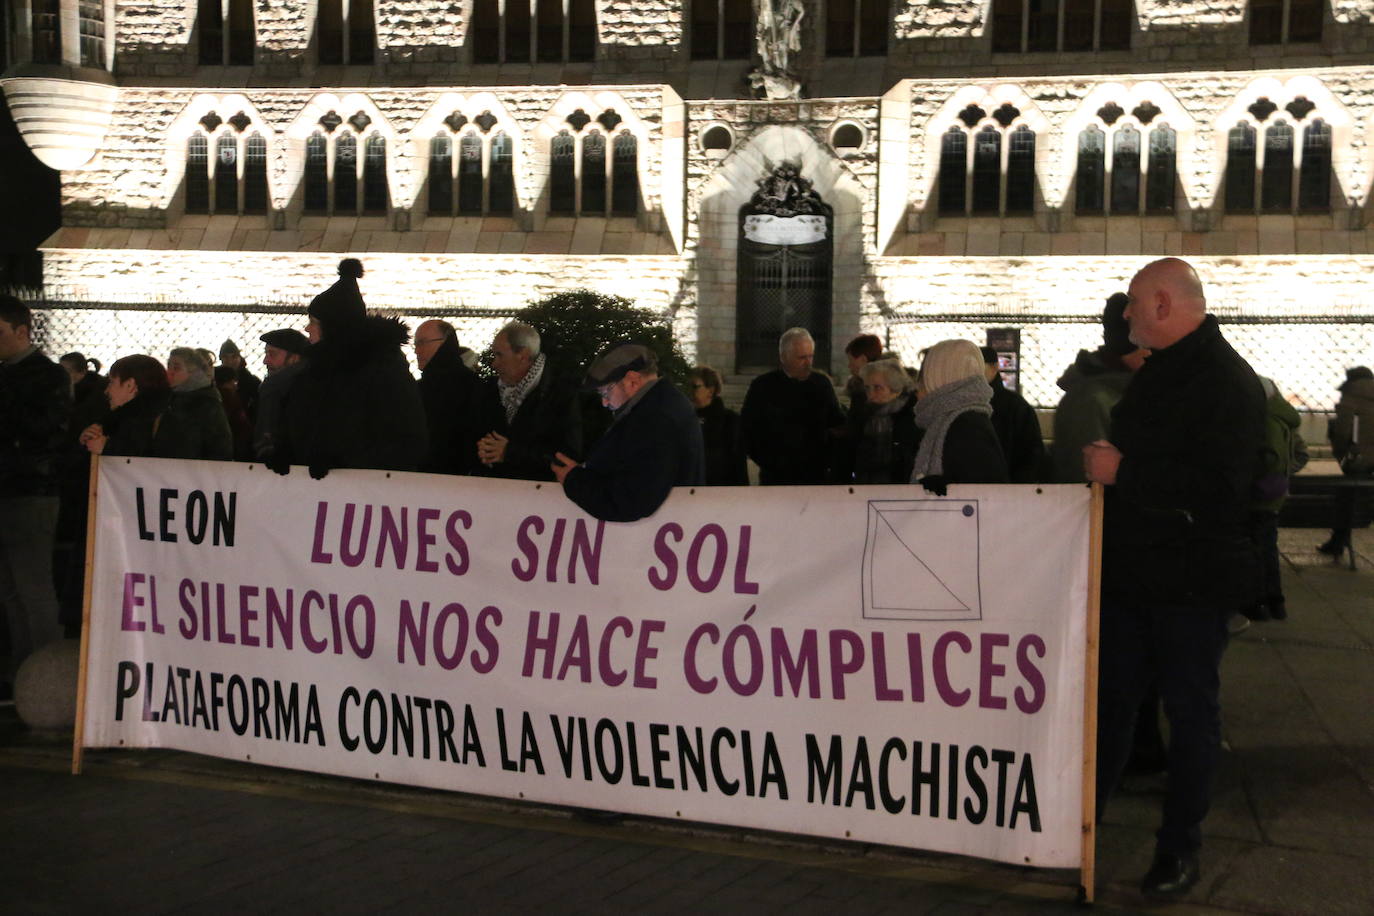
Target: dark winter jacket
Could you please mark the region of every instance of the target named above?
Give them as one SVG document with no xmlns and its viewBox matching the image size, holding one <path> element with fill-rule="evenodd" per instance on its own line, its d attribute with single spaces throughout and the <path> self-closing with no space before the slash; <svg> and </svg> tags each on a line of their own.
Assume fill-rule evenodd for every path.
<svg viewBox="0 0 1374 916">
<path fill-rule="evenodd" d="M 1006 461 L 1010 483 L 1034 483 L 1042 479 L 1046 457 L 1039 421 L 1035 411 L 1021 394 L 1006 388 L 999 372 L 989 383 L 993 392 L 991 404 L 993 411 L 991 419 Z"/>
<path fill-rule="evenodd" d="M 1247 530 L 1247 518 L 1265 442 L 1265 399 L 1258 377 L 1222 336 L 1215 318 L 1209 315 L 1200 327 L 1171 346 L 1156 351 L 1136 374 L 1113 412 L 1110 440 L 1123 454 L 1115 485 L 1107 488 L 1104 552 L 1104 593 L 1130 600 L 1235 609 L 1255 601 L 1259 566 Z"/>
<path fill-rule="evenodd" d="M 923 477 L 921 483 L 927 489 L 943 495 L 948 484 L 997 484 L 1009 482 L 1008 470 L 995 429 L 988 415 L 967 410 L 952 421 L 946 434 L 942 455 L 943 474 Z"/>
<path fill-rule="evenodd" d="M 838 483 L 875 484 L 907 483 L 910 479 L 915 455 L 922 436 L 913 417 L 914 397 L 908 393 L 897 396 L 887 417 L 891 422 L 880 422 L 879 411 L 885 406 L 865 401 L 849 414 L 846 435 L 838 447 L 834 479 Z"/>
<path fill-rule="evenodd" d="M 160 457 L 175 457 L 226 461 L 234 459 L 234 439 L 219 391 L 212 384 L 189 391 L 173 391 L 164 419 L 154 440 Z"/>
<path fill-rule="evenodd" d="M 1075 361 L 1057 382 L 1065 393 L 1055 411 L 1052 443 L 1053 481 L 1057 483 L 1085 483 L 1082 448 L 1092 442 L 1109 438 L 1112 409 L 1122 396 L 1131 379 L 1131 372 L 1115 357 L 1105 357 L 1100 349 L 1096 351 L 1080 350 Z"/>
<path fill-rule="evenodd" d="M 1341 396 L 1336 407 L 1336 415 L 1331 425 L 1330 436 L 1334 454 L 1352 474 L 1374 473 L 1374 379 L 1362 379 L 1358 378 L 1344 383 L 1341 388 Z M 1354 435 L 1358 425 L 1358 438 Z"/>
<path fill-rule="evenodd" d="M 449 337 L 440 345 L 422 371 L 419 383 L 419 390 L 427 421 L 429 450 L 422 470 L 433 473 L 468 474 L 478 467 L 476 452 L 478 395 L 480 382 L 475 373 L 464 364 L 456 338 Z"/>
<path fill-rule="evenodd" d="M 72 407 L 70 378 L 62 367 L 34 348 L 23 358 L 0 363 L 0 497 L 51 496 L 58 493 L 60 458 L 67 433 L 67 424 Z"/>
<path fill-rule="evenodd" d="M 193 457 L 188 455 L 169 454 L 173 443 L 180 440 L 176 436 L 168 437 L 166 448 L 160 449 L 155 446 L 155 438 L 161 431 L 172 396 L 170 391 L 163 390 L 149 393 L 139 393 L 132 399 L 109 413 L 102 424 L 107 439 L 102 456 L 154 457 Z"/>
<path fill-rule="evenodd" d="M 705 479 L 708 486 L 724 486 L 745 485 L 749 484 L 744 445 L 738 414 L 726 408 L 717 395 L 707 407 L 695 409 L 700 424 L 705 454 Z"/>
<path fill-rule="evenodd" d="M 333 468 L 358 468 L 388 470 L 418 470 L 425 458 L 427 443 L 424 415 L 418 389 L 401 349 L 410 334 L 397 318 L 371 315 L 360 322 L 340 324 L 307 350 L 302 368 L 286 395 L 272 466 L 279 470 L 288 464 L 306 465 L 317 478 Z"/>
<path fill-rule="evenodd" d="M 511 422 L 507 422 L 495 380 L 489 382 L 480 394 L 481 405 L 477 439 L 493 431 L 508 437 L 504 460 L 482 471 L 484 475 L 523 480 L 554 480 L 550 467 L 555 453 L 561 452 L 571 458 L 580 458 L 583 450 L 582 424 L 575 385 L 556 376 L 551 365 L 547 364 L 539 382 L 525 397 Z"/>
<path fill-rule="evenodd" d="M 756 378 L 750 384 L 741 412 L 741 422 L 748 454 L 760 467 L 760 483 L 765 485 L 822 484 L 827 482 L 834 443 L 831 431 L 841 427 L 844 422 L 830 377 L 814 371 L 804 380 L 791 379 L 779 368 Z"/>
<path fill-rule="evenodd" d="M 254 431 L 253 450 L 254 457 L 261 461 L 268 461 L 275 452 L 277 435 L 281 433 L 284 424 L 282 419 L 287 396 L 296 377 L 304 368 L 304 362 L 297 362 L 285 366 L 263 379 L 258 389 L 257 402 L 257 412 Z"/>
<path fill-rule="evenodd" d="M 659 379 L 644 390 L 638 400 L 621 409 L 607 432 L 593 445 L 584 464 L 570 471 L 563 483 L 565 494 L 588 514 L 605 521 L 632 521 L 652 515 L 661 506 L 674 486 L 699 486 L 705 483 L 703 443 L 700 426 L 690 401 L 667 381 Z"/>
</svg>

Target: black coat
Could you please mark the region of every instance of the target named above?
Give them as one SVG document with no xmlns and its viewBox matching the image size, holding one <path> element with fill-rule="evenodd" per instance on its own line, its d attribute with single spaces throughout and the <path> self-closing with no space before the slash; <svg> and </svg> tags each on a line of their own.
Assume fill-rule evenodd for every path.
<svg viewBox="0 0 1374 916">
<path fill-rule="evenodd" d="M 234 438 L 220 394 L 212 384 L 192 391 L 182 392 L 174 391 L 154 440 L 155 453 L 159 457 L 172 457 L 228 461 L 234 458 Z"/>
<path fill-rule="evenodd" d="M 479 379 L 463 362 L 457 341 L 450 337 L 440 345 L 422 371 L 418 386 L 427 422 L 429 449 L 422 470 L 432 473 L 471 474 L 478 466 L 476 452 Z"/>
<path fill-rule="evenodd" d="M 371 315 L 355 328 L 344 326 L 328 334 L 305 352 L 304 366 L 291 385 L 284 404 L 282 431 L 274 437 L 278 447 L 271 463 L 279 468 L 289 464 L 306 464 L 315 476 L 334 468 L 366 468 L 384 470 L 417 470 L 425 459 L 427 444 L 425 421 L 418 388 L 400 347 L 410 338 L 407 328 L 396 318 Z"/>
<path fill-rule="evenodd" d="M 661 379 L 650 386 L 636 403 L 621 411 L 605 434 L 593 445 L 584 464 L 570 471 L 563 483 L 565 494 L 588 514 L 605 521 L 633 521 L 652 515 L 662 504 L 674 486 L 697 486 L 705 484 L 704 451 L 700 426 L 690 401 L 668 381 Z"/>
<path fill-rule="evenodd" d="M 556 452 L 560 452 L 574 459 L 581 457 L 583 446 L 581 415 L 577 399 L 577 385 L 555 376 L 551 364 L 547 362 L 540 381 L 526 396 L 511 421 L 507 422 L 495 379 L 490 381 L 480 395 L 482 406 L 477 439 L 493 431 L 508 437 L 504 460 L 481 471 L 488 476 L 529 480 L 554 480 L 550 465 Z"/>
<path fill-rule="evenodd" d="M 706 485 L 713 486 L 749 485 L 744 443 L 738 414 L 726 408 L 720 397 L 715 397 L 707 407 L 695 409 L 700 424 L 704 448 Z"/>
<path fill-rule="evenodd" d="M 163 419 L 172 398 L 171 391 L 163 390 L 147 393 L 141 392 L 129 401 L 109 413 L 102 424 L 107 440 L 102 455 L 109 456 L 152 457 L 189 457 L 175 454 L 165 454 L 154 446 L 156 434 L 161 431 Z"/>
<path fill-rule="evenodd" d="M 1111 442 L 1123 453 L 1116 484 L 1107 490 L 1104 554 L 1104 589 L 1108 594 L 1161 603 L 1238 608 L 1254 601 L 1259 566 L 1247 529 L 1247 518 L 1265 442 L 1265 398 L 1258 377 L 1222 336 L 1215 318 L 1209 315 L 1201 327 L 1167 348 L 1156 350 L 1134 376 L 1112 414 Z"/>
<path fill-rule="evenodd" d="M 827 482 L 833 444 L 831 432 L 845 423 L 831 381 L 824 373 L 813 372 L 804 380 L 794 380 L 778 369 L 755 378 L 749 388 L 740 414 L 748 455 L 760 466 L 760 482 L 765 485 L 822 484 Z"/>
<path fill-rule="evenodd" d="M 1006 389 L 999 372 L 990 383 L 993 392 L 991 421 L 1002 449 L 1011 483 L 1035 483 L 1047 475 L 1047 460 L 1039 422 L 1035 411 L 1020 393 Z"/>
<path fill-rule="evenodd" d="M 921 482 L 925 488 L 941 494 L 949 484 L 1000 484 L 1009 482 L 1009 474 L 997 435 L 989 416 L 975 411 L 964 411 L 952 421 L 946 433 L 942 454 L 942 474 L 926 476 Z"/>
<path fill-rule="evenodd" d="M 58 494 L 60 461 L 72 405 L 70 378 L 64 369 L 37 349 L 21 360 L 0 363 L 0 497 L 51 496 Z"/>
<path fill-rule="evenodd" d="M 846 433 L 838 448 L 834 479 L 836 483 L 877 484 L 908 483 L 921 435 L 915 423 L 913 411 L 915 400 L 909 393 L 896 396 L 903 401 L 891 416 L 892 423 L 887 433 L 887 442 L 877 442 L 868 425 L 880 406 L 864 400 L 849 414 Z"/>
</svg>

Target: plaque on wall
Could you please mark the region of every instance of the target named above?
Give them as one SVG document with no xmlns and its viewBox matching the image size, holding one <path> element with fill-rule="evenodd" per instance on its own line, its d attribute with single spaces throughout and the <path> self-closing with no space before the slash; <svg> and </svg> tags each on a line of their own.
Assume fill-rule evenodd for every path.
<svg viewBox="0 0 1374 916">
<path fill-rule="evenodd" d="M 783 217 L 759 214 L 744 216 L 743 231 L 746 239 L 757 243 L 773 245 L 799 245 L 823 241 L 826 237 L 826 217 L 817 215 L 802 215 Z"/>
</svg>

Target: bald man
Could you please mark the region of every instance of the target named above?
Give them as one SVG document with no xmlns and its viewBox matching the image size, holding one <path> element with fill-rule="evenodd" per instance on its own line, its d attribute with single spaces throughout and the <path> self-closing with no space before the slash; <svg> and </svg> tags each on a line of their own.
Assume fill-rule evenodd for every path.
<svg viewBox="0 0 1374 916">
<path fill-rule="evenodd" d="M 414 350 L 421 375 L 418 385 L 429 434 L 429 451 L 421 470 L 430 473 L 453 474 L 470 474 L 476 467 L 477 414 L 480 385 L 478 377 L 464 362 L 455 328 L 448 321 L 428 320 L 417 326 L 413 341 Z"/>
<path fill-rule="evenodd" d="M 1264 444 L 1265 400 L 1257 375 L 1222 336 L 1216 318 L 1207 314 L 1203 285 L 1188 263 L 1171 257 L 1148 264 L 1131 281 L 1126 309 L 1130 341 L 1153 352 L 1130 382 L 1112 414 L 1110 441 L 1097 441 L 1083 448 L 1086 478 L 1107 486 L 1101 618 L 1098 755 L 1098 817 L 1129 759 L 1136 712 L 1147 687 L 1156 682 L 1170 727 L 1168 780 L 1154 861 L 1141 886 L 1148 896 L 1177 897 L 1186 894 L 1199 877 L 1200 825 L 1206 814 L 1220 746 L 1219 665 L 1226 642 L 1228 616 L 1258 599 L 1259 563 L 1248 534 L 1248 513 Z"/>
</svg>

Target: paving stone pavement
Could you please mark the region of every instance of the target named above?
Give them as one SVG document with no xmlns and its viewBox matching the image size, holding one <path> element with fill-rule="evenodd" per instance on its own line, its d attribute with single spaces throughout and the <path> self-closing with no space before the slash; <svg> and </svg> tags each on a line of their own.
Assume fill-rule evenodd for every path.
<svg viewBox="0 0 1374 916">
<path fill-rule="evenodd" d="M 68 775 L 69 739 L 23 732 L 10 707 L 0 707 L 0 913 L 166 913 L 700 913 L 708 907 L 747 913 L 1075 913 L 1076 874 L 1015 868 L 964 858 L 631 818 L 617 824 L 585 822 L 556 809 L 284 771 L 165 751 L 89 752 L 83 776 Z M 1313 551 L 1319 532 L 1282 531 L 1290 620 L 1255 625 L 1232 642 L 1223 671 L 1226 752 L 1205 837 L 1203 881 L 1185 902 L 1151 908 L 1134 890 L 1151 854 L 1161 784 L 1137 779 L 1113 802 L 1098 836 L 1098 910 L 1109 912 L 1304 914 L 1374 914 L 1374 534 L 1357 532 L 1358 571 L 1332 566 Z"/>
</svg>

